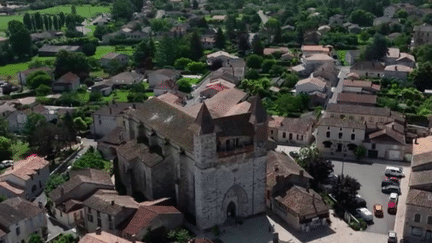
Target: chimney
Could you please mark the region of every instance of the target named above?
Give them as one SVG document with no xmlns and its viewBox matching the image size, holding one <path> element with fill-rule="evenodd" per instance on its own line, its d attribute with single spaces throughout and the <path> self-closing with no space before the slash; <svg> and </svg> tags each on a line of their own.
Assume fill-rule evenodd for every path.
<svg viewBox="0 0 432 243">
<path fill-rule="evenodd" d="M 114 206 L 115 202 L 113 199 L 111 202 L 111 206 Z"/>
<path fill-rule="evenodd" d="M 98 235 L 101 235 L 101 228 L 99 227 L 97 227 L 95 232 L 97 236 Z"/>
<path fill-rule="evenodd" d="M 134 233 L 132 236 L 132 241 L 131 239 L 132 243 L 136 243 L 136 236 Z"/>
<path fill-rule="evenodd" d="M 136 109 L 136 104 L 134 103 L 132 107 L 134 108 L 132 109 Z"/>
<path fill-rule="evenodd" d="M 64 194 L 64 187 L 62 186 L 60 186 L 61 195 L 63 196 Z"/>
<path fill-rule="evenodd" d="M 277 165 L 274 165 L 274 171 L 277 172 L 279 171 L 279 169 Z"/>
<path fill-rule="evenodd" d="M 109 108 L 110 114 L 112 114 L 112 108 L 111 107 Z"/>
<path fill-rule="evenodd" d="M 303 177 L 304 175 L 304 170 L 302 170 L 304 169 L 300 170 L 300 177 Z"/>
<path fill-rule="evenodd" d="M 398 69 L 396 65 L 395 66 L 395 71 L 399 70 Z"/>
<path fill-rule="evenodd" d="M 415 137 L 415 142 L 414 140 L 415 144 L 418 144 L 417 139 L 417 137 Z"/>
</svg>

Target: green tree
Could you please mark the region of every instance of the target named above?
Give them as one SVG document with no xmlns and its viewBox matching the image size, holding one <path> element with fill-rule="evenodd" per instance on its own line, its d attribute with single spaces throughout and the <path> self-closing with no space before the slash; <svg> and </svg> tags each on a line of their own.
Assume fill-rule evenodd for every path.
<svg viewBox="0 0 432 243">
<path fill-rule="evenodd" d="M 276 61 L 272 59 L 266 59 L 262 62 L 261 69 L 262 67 L 262 72 L 265 73 L 269 73 L 271 69 L 276 63 Z"/>
<path fill-rule="evenodd" d="M 108 162 L 103 159 L 103 158 L 101 154 L 93 149 L 93 151 L 89 149 L 86 153 L 84 153 L 82 157 L 75 162 L 72 168 L 72 170 L 76 170 L 83 169 L 87 168 L 100 169 L 100 170 L 105 169 L 105 164 Z"/>
<path fill-rule="evenodd" d="M 136 46 L 135 51 L 133 55 L 133 59 L 137 67 L 146 67 L 150 61 L 150 64 L 152 59 L 153 54 L 149 44 L 149 41 L 147 40 L 143 40 Z"/>
<path fill-rule="evenodd" d="M 199 5 L 197 0 L 193 0 L 192 3 L 192 7 L 193 9 L 197 9 Z"/>
<path fill-rule="evenodd" d="M 51 87 L 44 84 L 41 84 L 40 86 L 35 89 L 36 94 L 38 97 L 41 96 L 45 96 L 51 93 Z"/>
<path fill-rule="evenodd" d="M 273 43 L 278 44 L 282 42 L 282 31 L 279 23 L 276 27 L 273 40 Z"/>
<path fill-rule="evenodd" d="M 408 16 L 408 14 L 406 10 L 405 9 L 401 9 L 397 11 L 394 15 L 395 18 L 399 18 L 406 19 Z"/>
<path fill-rule="evenodd" d="M 7 160 L 11 159 L 13 154 L 12 155 L 11 143 L 12 145 L 11 139 L 1 136 L 0 137 L 0 161 Z"/>
<path fill-rule="evenodd" d="M 225 47 L 226 41 L 225 36 L 221 28 L 219 27 L 216 34 L 215 43 L 215 47 L 220 49 L 224 49 Z"/>
<path fill-rule="evenodd" d="M 83 45 L 82 53 L 83 52 L 86 56 L 93 56 L 95 54 L 96 50 L 96 46 L 92 43 L 87 43 Z"/>
<path fill-rule="evenodd" d="M 9 137 L 10 137 L 10 133 L 8 124 L 8 120 L 6 118 L 2 117 L 0 117 L 0 136 Z"/>
<path fill-rule="evenodd" d="M 143 102 L 148 99 L 148 97 L 145 93 L 139 92 L 130 92 L 127 97 L 128 102 Z"/>
<path fill-rule="evenodd" d="M 371 13 L 361 9 L 356 9 L 358 10 L 353 11 L 350 16 L 350 22 L 357 24 L 362 27 L 368 27 L 373 25 L 374 15 Z"/>
<path fill-rule="evenodd" d="M 366 41 L 369 40 L 370 37 L 367 31 L 363 30 L 362 30 L 360 34 L 360 36 L 359 36 L 362 41 Z"/>
<path fill-rule="evenodd" d="M 188 64 L 187 63 L 186 70 L 191 72 L 194 73 L 203 73 L 207 68 L 207 64 L 200 62 L 192 62 Z"/>
<path fill-rule="evenodd" d="M 33 30 L 33 25 L 31 21 L 31 18 L 29 13 L 25 13 L 23 17 L 23 22 L 27 29 L 29 30 Z"/>
<path fill-rule="evenodd" d="M 8 199 L 5 195 L 0 195 L 0 203 Z"/>
<path fill-rule="evenodd" d="M 31 56 L 32 52 L 32 43 L 29 30 L 26 28 L 22 22 L 15 20 L 13 20 L 8 22 L 8 31 L 7 33 L 9 38 L 8 42 L 10 43 L 12 50 L 19 58 L 22 58 L 26 56 Z"/>
<path fill-rule="evenodd" d="M 53 28 L 53 21 L 51 16 L 48 16 L 48 22 L 49 30 L 52 30 Z"/>
<path fill-rule="evenodd" d="M 357 160 L 358 160 L 365 156 L 367 151 L 365 147 L 362 145 L 358 146 L 357 146 L 354 151 L 354 155 L 355 155 Z"/>
<path fill-rule="evenodd" d="M 343 174 L 343 176 L 339 178 L 336 184 L 332 189 L 332 193 L 337 201 L 342 205 L 348 208 L 352 208 L 354 204 L 354 200 L 356 195 L 360 189 L 361 186 L 359 182 L 355 179 L 349 176 L 344 176 Z"/>
<path fill-rule="evenodd" d="M 155 59 L 158 65 L 162 67 L 168 65 L 173 65 L 175 61 L 179 58 L 179 53 L 178 42 L 173 38 L 165 35 L 159 42 L 157 46 L 156 51 Z"/>
<path fill-rule="evenodd" d="M 168 20 L 163 18 L 158 18 L 160 19 L 154 19 L 150 21 L 150 25 L 153 32 L 166 31 L 171 30 L 169 29 L 173 26 L 172 25 Z"/>
<path fill-rule="evenodd" d="M 76 15 L 77 13 L 75 5 L 72 5 L 71 8 L 71 14 L 72 14 Z"/>
<path fill-rule="evenodd" d="M 432 45 L 428 44 L 424 44 L 414 49 L 414 53 L 416 58 L 419 63 L 421 63 L 432 60 Z"/>
<path fill-rule="evenodd" d="M 62 50 L 57 54 L 56 59 L 54 64 L 55 68 L 55 77 L 59 77 L 69 72 L 75 73 L 79 76 L 87 76 L 90 71 L 90 67 L 89 62 L 85 55 L 83 53 L 77 52 L 69 52 L 65 50 Z"/>
<path fill-rule="evenodd" d="M 189 58 L 182 57 L 182 58 L 177 59 L 174 64 L 174 66 L 176 69 L 180 69 L 181 70 L 185 69 L 188 64 L 192 62 L 194 62 Z"/>
<path fill-rule="evenodd" d="M 43 29 L 43 20 L 41 14 L 38 12 L 36 12 L 34 16 L 35 19 L 36 29 L 41 30 Z"/>
<path fill-rule="evenodd" d="M 246 72 L 245 77 L 246 79 L 250 79 L 255 80 L 260 78 L 260 75 L 258 71 L 254 69 L 250 69 Z"/>
<path fill-rule="evenodd" d="M 388 49 L 388 44 L 384 36 L 383 36 L 379 34 L 375 34 L 374 36 L 373 43 L 369 44 L 366 48 L 363 55 L 365 59 L 370 61 L 377 60 L 381 60 L 387 55 Z"/>
<path fill-rule="evenodd" d="M 183 92 L 188 93 L 192 91 L 192 88 L 191 83 L 184 79 L 182 79 L 177 82 L 178 88 L 179 90 Z"/>
<path fill-rule="evenodd" d="M 57 15 L 54 15 L 53 18 L 53 26 L 55 30 L 59 30 L 60 29 L 59 25 L 59 21 Z"/>
<path fill-rule="evenodd" d="M 319 158 L 314 160 L 310 161 L 308 168 L 308 173 L 314 178 L 313 180 L 313 184 L 317 186 L 318 185 L 324 181 L 333 171 L 333 165 L 330 160 L 327 160 L 323 158 Z"/>
<path fill-rule="evenodd" d="M 423 16 L 423 22 L 428 24 L 432 24 L 432 13 L 429 13 Z"/>
<path fill-rule="evenodd" d="M 259 55 L 263 55 L 263 53 L 264 47 L 260 38 L 258 34 L 257 34 L 253 37 L 252 42 L 252 47 L 253 53 Z"/>
<path fill-rule="evenodd" d="M 194 31 L 191 37 L 190 42 L 190 49 L 191 51 L 190 56 L 192 60 L 197 61 L 203 56 L 204 49 L 203 49 L 201 41 L 201 37 L 199 35 L 197 31 Z"/>
<path fill-rule="evenodd" d="M 73 124 L 76 129 L 80 131 L 85 131 L 87 128 L 88 127 L 86 122 L 80 117 L 77 117 L 73 119 Z"/>
<path fill-rule="evenodd" d="M 28 75 L 27 80 L 27 86 L 31 88 L 31 89 L 35 89 L 41 86 L 42 85 L 51 86 L 52 80 L 51 76 L 47 73 L 43 71 L 37 71 Z"/>
<path fill-rule="evenodd" d="M 140 0 L 131 0 L 132 3 L 134 7 L 134 11 L 137 12 L 141 12 L 141 8 L 142 9 L 144 5 L 144 1 Z"/>
<path fill-rule="evenodd" d="M 430 81 L 430 77 L 432 77 L 432 64 L 430 61 L 426 61 L 428 62 L 420 63 L 418 67 L 413 70 L 413 72 L 409 73 L 409 80 L 414 83 L 418 90 L 422 91 L 422 92 L 426 89 L 432 89 L 432 82 Z"/>
<path fill-rule="evenodd" d="M 52 174 L 48 179 L 47 183 L 45 185 L 44 190 L 47 195 L 53 190 L 57 188 L 58 186 L 63 184 L 64 183 L 70 179 L 67 176 L 67 174 Z"/>
<path fill-rule="evenodd" d="M 48 15 L 44 15 L 43 17 L 44 27 L 45 25 L 45 30 L 50 30 L 49 24 Z"/>
<path fill-rule="evenodd" d="M 239 40 L 238 45 L 239 51 L 244 54 L 246 54 L 246 53 L 250 48 L 248 36 L 247 34 L 243 34 L 239 36 Z"/>
<path fill-rule="evenodd" d="M 260 56 L 256 54 L 251 54 L 247 59 L 246 63 L 249 68 L 252 68 L 257 69 L 261 68 L 261 66 L 263 62 L 263 58 Z"/>
<path fill-rule="evenodd" d="M 63 27 L 65 23 L 65 14 L 62 12 L 60 12 L 59 15 L 59 28 Z"/>
<path fill-rule="evenodd" d="M 126 66 L 121 63 L 116 59 L 111 59 L 108 64 L 105 68 L 105 71 L 111 75 L 109 76 L 113 76 L 122 72 L 126 70 Z"/>
<path fill-rule="evenodd" d="M 90 94 L 89 101 L 92 102 L 97 102 L 102 100 L 103 96 L 103 95 L 101 91 L 92 91 Z"/>
<path fill-rule="evenodd" d="M 115 0 L 112 6 L 111 14 L 114 19 L 124 19 L 127 21 L 131 19 L 134 11 L 133 5 L 130 0 Z"/>
<path fill-rule="evenodd" d="M 28 242 L 29 243 L 44 243 L 44 241 L 40 235 L 34 233 L 32 234 L 31 234 L 29 239 Z"/>
<path fill-rule="evenodd" d="M 192 237 L 188 230 L 180 228 L 178 228 L 178 229 L 170 231 L 168 234 L 168 237 L 169 239 L 179 243 L 185 243 L 192 238 Z"/>
</svg>

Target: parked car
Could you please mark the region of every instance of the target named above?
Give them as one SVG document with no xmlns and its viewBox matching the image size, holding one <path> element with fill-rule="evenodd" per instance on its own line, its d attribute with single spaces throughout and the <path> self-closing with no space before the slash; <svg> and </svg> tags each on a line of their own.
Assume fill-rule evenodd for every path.
<svg viewBox="0 0 432 243">
<path fill-rule="evenodd" d="M 398 186 L 400 185 L 399 180 L 398 178 L 394 177 L 384 177 L 383 182 L 382 180 L 381 187 L 382 187 L 390 185 L 394 185 Z"/>
<path fill-rule="evenodd" d="M 366 208 L 357 208 L 356 211 L 362 219 L 363 219 L 367 222 L 369 222 L 373 220 L 373 214 Z"/>
<path fill-rule="evenodd" d="M 396 193 L 391 193 L 389 198 L 388 207 L 388 213 L 391 214 L 396 214 L 397 210 L 398 196 L 398 194 Z"/>
<path fill-rule="evenodd" d="M 365 208 L 366 206 L 366 201 L 358 194 L 357 194 L 354 200 L 354 207 L 357 208 Z"/>
<path fill-rule="evenodd" d="M 401 168 L 397 167 L 387 166 L 385 171 L 385 175 L 389 177 L 403 177 L 405 176 Z"/>
<path fill-rule="evenodd" d="M 338 180 L 339 176 L 332 173 L 324 180 L 323 184 L 329 184 L 333 185 L 336 184 L 337 180 Z"/>
<path fill-rule="evenodd" d="M 382 187 L 382 192 L 385 193 L 396 193 L 400 195 L 401 194 L 399 186 L 391 185 L 386 186 Z"/>
<path fill-rule="evenodd" d="M 391 229 L 388 233 L 388 243 L 397 243 L 397 236 L 396 232 L 395 232 L 392 230 Z"/>
<path fill-rule="evenodd" d="M 383 212 L 383 208 L 382 205 L 378 204 L 375 204 L 373 207 L 373 211 L 375 216 L 380 218 L 384 216 Z"/>
</svg>

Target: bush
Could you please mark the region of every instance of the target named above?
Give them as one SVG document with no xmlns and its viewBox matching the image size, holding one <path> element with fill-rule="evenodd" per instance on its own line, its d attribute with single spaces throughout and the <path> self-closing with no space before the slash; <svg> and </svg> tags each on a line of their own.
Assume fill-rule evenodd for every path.
<svg viewBox="0 0 432 243">
<path fill-rule="evenodd" d="M 91 150 L 89 149 L 82 157 L 75 162 L 72 168 L 74 170 L 88 168 L 101 169 L 99 170 L 105 169 L 105 164 L 106 162 L 98 151 Z"/>
<path fill-rule="evenodd" d="M 247 58 L 247 62 L 246 63 L 249 68 L 259 69 L 261 67 L 263 60 L 264 59 L 260 56 L 256 54 L 252 54 Z"/>
<path fill-rule="evenodd" d="M 51 93 L 51 87 L 48 86 L 44 84 L 40 85 L 38 88 L 37 87 L 35 91 L 37 96 L 45 96 Z"/>
<path fill-rule="evenodd" d="M 50 86 L 52 81 L 52 80 L 51 76 L 47 73 L 43 71 L 37 71 L 35 72 L 30 74 L 27 78 L 27 86 L 31 88 L 31 89 L 35 89 L 39 87 L 41 85 L 45 85 Z"/>
<path fill-rule="evenodd" d="M 187 63 L 186 70 L 187 70 L 193 73 L 202 73 L 206 70 L 207 66 L 205 63 L 199 62 L 192 62 L 188 64 Z"/>
<path fill-rule="evenodd" d="M 83 46 L 82 51 L 86 56 L 93 56 L 95 54 L 96 50 L 96 45 L 95 45 L 92 43 L 87 43 Z"/>
<path fill-rule="evenodd" d="M 258 71 L 254 69 L 250 69 L 246 72 L 245 77 L 247 79 L 251 79 L 255 80 L 260 78 L 260 75 Z"/>
<path fill-rule="evenodd" d="M 130 92 L 127 97 L 129 103 L 130 102 L 143 102 L 148 99 L 148 96 L 146 94 L 138 92 Z"/>
<path fill-rule="evenodd" d="M 85 79 L 84 84 L 88 87 L 90 87 L 94 85 L 95 83 L 93 79 L 88 77 L 88 78 Z"/>
<path fill-rule="evenodd" d="M 87 129 L 87 123 L 80 117 L 76 117 L 73 121 L 75 128 L 80 131 L 83 131 Z"/>
<path fill-rule="evenodd" d="M 102 100 L 103 96 L 102 92 L 100 91 L 92 91 L 90 94 L 89 101 L 93 102 L 97 102 Z"/>
<path fill-rule="evenodd" d="M 174 65 L 176 69 L 185 69 L 188 64 L 194 61 L 190 60 L 192 59 L 186 58 L 182 57 L 184 58 L 180 58 L 175 61 Z"/>
<path fill-rule="evenodd" d="M 178 88 L 179 90 L 183 92 L 188 93 L 192 91 L 192 87 L 190 83 L 186 80 L 184 79 L 182 79 L 177 82 Z"/>
<path fill-rule="evenodd" d="M 45 185 L 44 190 L 47 195 L 49 195 L 49 193 L 60 185 L 64 183 L 69 180 L 67 174 L 52 174 L 48 179 L 48 180 Z"/>
</svg>

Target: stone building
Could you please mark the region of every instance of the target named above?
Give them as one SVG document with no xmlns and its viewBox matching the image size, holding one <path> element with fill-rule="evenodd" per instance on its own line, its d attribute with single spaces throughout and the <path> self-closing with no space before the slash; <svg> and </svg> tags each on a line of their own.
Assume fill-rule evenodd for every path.
<svg viewBox="0 0 432 243">
<path fill-rule="evenodd" d="M 157 98 L 153 98 L 145 102 L 141 109 L 129 109 L 124 112 L 123 123 L 126 138 L 129 142 L 119 148 L 118 152 L 120 173 L 120 178 L 123 184 L 131 185 L 128 189 L 128 194 L 139 193 L 150 199 L 161 196 L 171 196 L 176 199 L 177 208 L 184 213 L 186 218 L 193 222 L 201 229 L 208 229 L 215 225 L 224 223 L 227 219 L 251 216 L 265 211 L 265 185 L 267 150 L 267 115 L 259 99 L 254 97 L 247 112 L 229 115 L 213 116 L 205 103 L 201 105 L 199 112 L 196 116 L 187 113 L 182 107 L 170 105 Z"/>
</svg>

